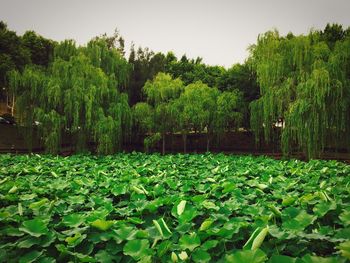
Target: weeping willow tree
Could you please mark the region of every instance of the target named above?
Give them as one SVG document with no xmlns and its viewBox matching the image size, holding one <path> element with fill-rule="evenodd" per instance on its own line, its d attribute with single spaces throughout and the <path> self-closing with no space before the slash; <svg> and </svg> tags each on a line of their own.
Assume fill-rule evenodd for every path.
<svg viewBox="0 0 350 263">
<path fill-rule="evenodd" d="M 345 138 L 349 138 L 350 130 L 349 120 L 350 112 L 350 84 L 349 80 L 350 64 L 350 38 L 337 42 L 333 49 L 326 42 L 322 41 L 320 32 L 311 32 L 306 36 L 294 36 L 290 34 L 286 37 L 281 37 L 277 31 L 270 31 L 258 37 L 257 45 L 251 47 L 251 56 L 260 87 L 261 97 L 251 103 L 251 126 L 256 136 L 257 141 L 261 138 L 268 142 L 272 142 L 274 125 L 278 118 L 283 118 L 285 122 L 285 127 L 282 131 L 281 139 L 282 149 L 286 155 L 295 151 L 303 151 L 308 158 L 318 157 L 329 145 L 336 146 L 343 142 Z M 349 141 L 346 142 L 349 148 Z"/>
<path fill-rule="evenodd" d="M 149 133 L 149 138 L 146 138 L 145 142 L 151 143 L 155 143 L 157 139 L 162 139 L 162 153 L 165 154 L 165 137 L 168 132 L 173 132 L 175 127 L 172 112 L 172 102 L 180 96 L 184 89 L 183 82 L 178 78 L 174 79 L 168 74 L 159 72 L 152 81 L 147 81 L 143 88 L 143 91 L 147 98 L 147 104 L 142 102 L 137 103 L 134 107 L 134 111 L 135 123 L 141 127 L 147 132 Z"/>
<path fill-rule="evenodd" d="M 127 95 L 119 91 L 126 82 L 129 65 L 118 51 L 108 47 L 106 42 L 102 39 L 96 39 L 89 42 L 87 47 L 76 47 L 74 41 L 64 41 L 55 48 L 55 59 L 46 71 L 28 65 L 21 74 L 15 71 L 9 74 L 10 91 L 17 96 L 17 112 L 21 123 L 32 128 L 36 122 L 47 151 L 51 153 L 56 153 L 60 150 L 62 133 L 69 133 L 72 137 L 77 151 L 83 151 L 87 149 L 89 143 L 96 143 L 98 153 L 105 154 L 112 153 L 120 149 L 122 143 L 130 134 L 132 117 Z"/>
</svg>

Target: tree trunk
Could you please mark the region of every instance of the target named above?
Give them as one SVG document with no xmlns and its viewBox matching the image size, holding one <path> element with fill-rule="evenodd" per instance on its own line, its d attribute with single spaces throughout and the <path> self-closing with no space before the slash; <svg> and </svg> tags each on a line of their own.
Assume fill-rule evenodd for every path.
<svg viewBox="0 0 350 263">
<path fill-rule="evenodd" d="M 14 116 L 15 101 L 15 96 L 14 94 L 12 100 L 11 115 Z"/>
<path fill-rule="evenodd" d="M 11 110 L 11 115 L 14 116 L 15 101 L 15 97 L 13 94 L 12 99 L 11 106 L 9 103 L 9 96 L 7 93 L 7 99 L 6 104 L 7 108 Z"/>
<path fill-rule="evenodd" d="M 163 134 L 162 139 L 162 153 L 164 156 L 165 152 L 165 134 Z"/>
</svg>

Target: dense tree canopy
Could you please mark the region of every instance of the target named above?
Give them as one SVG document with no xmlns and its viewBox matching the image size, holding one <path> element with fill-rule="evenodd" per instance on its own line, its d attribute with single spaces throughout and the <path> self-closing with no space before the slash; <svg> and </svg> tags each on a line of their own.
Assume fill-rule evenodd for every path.
<svg viewBox="0 0 350 263">
<path fill-rule="evenodd" d="M 258 139 L 264 133 L 265 140 L 269 141 L 273 130 L 273 124 L 279 118 L 283 118 L 285 122 L 285 128 L 282 132 L 282 146 L 285 154 L 301 149 L 307 157 L 317 157 L 330 143 L 339 144 L 350 132 L 350 84 L 349 80 L 350 60 L 350 38 L 337 33 L 329 35 L 327 27 L 325 33 L 313 32 L 306 36 L 293 36 L 281 37 L 277 31 L 271 31 L 259 36 L 257 45 L 251 48 L 251 53 L 260 86 L 261 97 L 251 104 L 252 126 Z M 332 42 L 324 41 L 326 35 L 327 40 Z"/>
<path fill-rule="evenodd" d="M 158 73 L 152 81 L 147 81 L 143 89 L 143 91 L 147 99 L 147 104 L 141 102 L 135 105 L 135 116 L 138 118 L 137 122 L 141 124 L 146 129 L 160 134 L 163 142 L 162 151 L 164 155 L 165 149 L 165 136 L 168 132 L 172 132 L 174 128 L 174 122 L 171 113 L 171 102 L 179 97 L 184 88 L 181 79 L 174 79 L 168 74 L 162 73 Z"/>
<path fill-rule="evenodd" d="M 13 31 L 9 30 L 4 22 L 0 21 L 0 99 L 6 95 L 3 88 L 6 88 L 6 76 L 8 72 L 15 69 L 18 70 L 22 70 L 26 64 L 30 63 L 30 54 L 28 50 L 23 46 L 21 38 Z"/>
<path fill-rule="evenodd" d="M 27 66 L 21 74 L 13 70 L 9 76 L 11 92 L 16 95 L 18 115 L 27 126 L 32 127 L 35 121 L 39 122 L 38 128 L 41 132 L 47 151 L 54 153 L 59 151 L 60 143 L 63 132 L 68 132 L 73 138 L 78 151 L 86 149 L 89 142 L 96 142 L 98 153 L 112 153 L 119 149 L 124 138 L 130 132 L 131 122 L 131 113 L 128 103 L 127 95 L 119 92 L 118 88 L 126 83 L 127 71 L 128 64 L 118 51 L 113 48 L 108 48 L 106 40 L 97 39 L 88 43 L 87 47 L 75 47 L 74 42 L 68 41 L 63 42 L 57 46 L 55 53 L 56 58 L 47 71 L 33 66 Z"/>
<path fill-rule="evenodd" d="M 131 47 L 129 58 L 129 62 L 132 68 L 130 74 L 130 79 L 128 87 L 128 92 L 130 100 L 130 104 L 133 105 L 139 102 L 144 100 L 143 96 L 142 89 L 145 84 L 147 80 L 151 80 L 155 77 L 158 72 L 165 72 L 165 56 L 161 53 L 157 53 L 155 54 L 147 48 L 143 49 L 140 46 L 136 52 L 133 44 Z"/>
<path fill-rule="evenodd" d="M 94 145 L 98 153 L 111 153 L 117 151 L 123 142 L 141 134 L 147 134 L 145 143 L 149 146 L 162 139 L 164 152 L 166 134 L 182 133 L 185 152 L 187 135 L 192 132 L 206 133 L 208 151 L 211 141 L 225 132 L 239 128 L 252 129 L 258 141 L 281 140 L 284 154 L 302 151 L 308 157 L 316 157 L 328 148 L 337 149 L 349 146 L 350 113 L 350 29 L 345 30 L 338 24 L 328 24 L 323 31 L 312 31 L 307 35 L 296 36 L 290 33 L 283 37 L 276 31 L 270 31 L 258 37 L 257 44 L 250 47 L 250 57 L 242 64 L 235 64 L 229 68 L 207 65 L 199 57 L 192 59 L 184 55 L 179 59 L 172 53 L 156 53 L 147 48 L 137 48 L 132 44 L 128 60 L 125 59 L 125 42 L 116 29 L 112 36 L 102 35 L 94 38 L 85 46 L 77 47 L 73 40 L 66 40 L 59 43 L 45 38 L 32 31 L 27 31 L 22 37 L 8 29 L 4 22 L 0 22 L 0 100 L 5 101 L 20 124 L 31 127 L 28 138 L 32 137 L 31 132 L 36 123 L 48 152 L 59 152 L 63 136 L 69 135 L 78 151 Z M 276 120 L 283 120 L 283 128 L 276 134 Z"/>
<path fill-rule="evenodd" d="M 28 49 L 30 53 L 30 58 L 33 64 L 40 65 L 46 67 L 48 66 L 51 61 L 53 57 L 53 51 L 56 43 L 50 40 L 38 35 L 33 31 L 27 31 L 22 37 L 22 42 L 24 47 Z"/>
</svg>

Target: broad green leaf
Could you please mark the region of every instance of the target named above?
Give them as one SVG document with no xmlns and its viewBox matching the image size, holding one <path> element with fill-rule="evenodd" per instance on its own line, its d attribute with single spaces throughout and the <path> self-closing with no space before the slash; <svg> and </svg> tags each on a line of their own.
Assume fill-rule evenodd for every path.
<svg viewBox="0 0 350 263">
<path fill-rule="evenodd" d="M 184 212 L 186 204 L 186 200 L 182 200 L 177 206 L 177 213 L 179 216 Z"/>
<path fill-rule="evenodd" d="M 112 227 L 114 225 L 114 221 L 109 221 L 109 220 L 107 221 L 102 219 L 98 219 L 94 221 L 91 223 L 91 227 L 92 226 L 102 231 L 105 231 Z"/>
<path fill-rule="evenodd" d="M 43 257 L 43 256 L 39 258 L 37 262 L 40 263 L 56 263 L 56 259 L 52 257 Z"/>
<path fill-rule="evenodd" d="M 211 226 L 214 221 L 209 219 L 208 219 L 204 221 L 203 221 L 201 225 L 199 230 L 201 231 L 205 231 L 206 230 Z"/>
<path fill-rule="evenodd" d="M 156 220 L 152 220 L 153 223 L 161 236 L 164 237 L 163 231 L 162 230 L 159 224 Z"/>
<path fill-rule="evenodd" d="M 347 242 L 344 242 L 338 245 L 337 247 L 340 251 L 343 257 L 344 257 L 348 259 L 350 259 L 350 241 L 345 241 Z"/>
<path fill-rule="evenodd" d="M 295 263 L 297 259 L 296 258 L 288 257 L 290 256 L 278 255 L 272 255 L 272 256 L 268 262 L 269 263 Z"/>
<path fill-rule="evenodd" d="M 302 210 L 293 218 L 283 222 L 283 227 L 289 230 L 296 231 L 300 231 L 304 230 L 304 229 L 315 221 L 317 217 L 315 216 L 313 216 L 307 213 L 303 210 Z"/>
<path fill-rule="evenodd" d="M 13 194 L 17 192 L 18 188 L 17 186 L 13 186 L 8 192 L 9 194 Z"/>
<path fill-rule="evenodd" d="M 48 233 L 47 223 L 40 219 L 31 219 L 33 220 L 28 220 L 23 222 L 22 227 L 19 228 L 20 230 L 29 234 L 35 237 L 39 237 Z"/>
<path fill-rule="evenodd" d="M 212 209 L 216 211 L 219 210 L 219 207 L 215 205 L 216 204 L 210 201 L 206 200 L 204 201 L 203 201 L 202 205 L 207 209 Z"/>
<path fill-rule="evenodd" d="M 257 183 L 257 187 L 261 190 L 263 190 L 269 187 L 265 184 L 263 184 L 259 183 L 258 185 Z"/>
<path fill-rule="evenodd" d="M 131 185 L 131 190 L 138 194 L 142 194 L 147 195 L 148 193 L 142 186 L 142 190 L 140 185 L 139 187 L 133 185 L 132 187 Z"/>
<path fill-rule="evenodd" d="M 113 263 L 115 257 L 110 254 L 105 250 L 100 250 L 95 254 L 95 258 L 98 262 L 105 263 Z"/>
<path fill-rule="evenodd" d="M 212 248 L 216 247 L 219 242 L 220 241 L 214 240 L 208 240 L 204 242 L 200 247 L 201 249 L 206 251 Z"/>
<path fill-rule="evenodd" d="M 64 216 L 62 222 L 65 225 L 69 227 L 75 228 L 82 224 L 84 221 L 84 216 L 80 214 L 71 214 Z"/>
<path fill-rule="evenodd" d="M 196 250 L 195 250 L 193 254 L 191 256 L 192 260 L 195 262 L 203 263 L 208 262 L 211 260 L 211 257 L 209 253 L 203 250 L 199 249 L 198 249 Z"/>
<path fill-rule="evenodd" d="M 19 237 L 25 235 L 25 233 L 24 233 L 17 228 L 13 227 L 9 226 L 11 227 L 4 228 L 0 233 L 8 236 L 14 236 Z"/>
<path fill-rule="evenodd" d="M 303 256 L 302 258 L 297 260 L 296 262 L 299 263 L 340 263 L 342 262 L 338 259 L 340 258 L 330 257 L 325 257 L 313 256 L 308 254 L 308 255 Z"/>
<path fill-rule="evenodd" d="M 118 228 L 112 231 L 114 231 L 117 235 L 120 240 L 120 242 L 118 239 L 117 243 L 120 243 L 125 240 L 130 240 L 135 239 L 135 236 L 137 232 L 135 227 L 133 227 L 125 225 L 120 225 L 122 226 L 118 226 Z"/>
<path fill-rule="evenodd" d="M 158 220 L 152 220 L 152 221 L 154 225 L 158 231 L 162 238 L 169 238 L 172 234 L 172 233 L 169 228 L 165 222 L 163 218 L 162 218 Z"/>
<path fill-rule="evenodd" d="M 39 237 L 27 236 L 22 239 L 21 240 L 21 241 L 17 243 L 17 247 L 22 248 L 29 248 L 33 246 L 34 245 L 38 245 L 42 247 L 47 247 L 51 245 L 56 239 L 56 236 L 54 232 L 49 232 L 47 235 Z"/>
<path fill-rule="evenodd" d="M 134 240 L 128 240 L 123 249 L 124 254 L 127 255 L 131 256 L 133 259 L 138 260 L 150 254 L 151 252 L 151 250 L 149 248 L 149 241 L 144 239 L 138 239 Z"/>
<path fill-rule="evenodd" d="M 33 193 L 31 194 L 25 194 L 20 196 L 20 200 L 25 201 L 31 200 L 35 198 L 36 196 L 37 198 L 37 194 Z"/>
<path fill-rule="evenodd" d="M 23 214 L 23 208 L 21 203 L 18 203 L 18 212 L 21 217 Z"/>
<path fill-rule="evenodd" d="M 261 250 L 259 249 L 255 250 L 241 250 L 234 253 L 225 256 L 225 262 L 230 263 L 261 263 L 266 262 L 267 258 L 266 254 Z"/>
<path fill-rule="evenodd" d="M 201 242 L 199 237 L 194 233 L 189 234 L 191 235 L 186 235 L 182 236 L 179 240 L 180 247 L 184 250 L 187 249 L 191 251 L 193 251 L 196 247 L 200 246 Z"/>
<path fill-rule="evenodd" d="M 346 226 L 350 225 L 350 210 L 343 210 L 343 211 L 339 216 L 340 220 L 342 221 L 344 226 Z"/>
<path fill-rule="evenodd" d="M 178 258 L 176 254 L 177 253 L 172 252 L 171 255 L 171 261 L 175 263 L 176 262 L 178 262 Z"/>
<path fill-rule="evenodd" d="M 161 257 L 167 253 L 173 245 L 173 243 L 171 241 L 167 240 L 163 241 L 156 247 L 158 247 L 157 251 L 157 255 L 160 257 Z"/>
<path fill-rule="evenodd" d="M 17 247 L 20 248 L 28 248 L 32 247 L 32 246 L 40 243 L 40 238 L 33 237 L 31 236 L 27 236 L 27 237 L 19 242 L 18 241 Z"/>
<path fill-rule="evenodd" d="M 296 198 L 292 196 L 287 196 L 289 197 L 285 197 L 282 202 L 282 205 L 285 206 L 289 206 L 293 204 L 296 200 Z"/>
<path fill-rule="evenodd" d="M 185 210 L 184 211 L 179 217 L 179 222 L 182 224 L 192 221 L 198 214 L 198 210 L 193 206 L 187 205 Z"/>
<path fill-rule="evenodd" d="M 43 206 L 47 204 L 50 201 L 46 198 L 41 199 L 40 201 L 34 202 L 29 205 L 29 208 L 35 210 L 35 209 L 39 209 Z"/>
<path fill-rule="evenodd" d="M 188 255 L 186 251 L 182 251 L 182 252 L 178 254 L 179 258 L 184 261 L 188 259 Z"/>
<path fill-rule="evenodd" d="M 43 251 L 39 251 L 36 250 L 29 252 L 19 258 L 19 262 L 22 263 L 30 263 L 36 261 L 36 259 L 38 259 L 43 253 Z"/>
<path fill-rule="evenodd" d="M 260 232 L 262 228 L 258 227 L 258 229 L 257 227 L 246 242 L 243 247 L 243 249 L 251 249 L 253 242 L 257 236 Z"/>
<path fill-rule="evenodd" d="M 268 226 L 264 228 L 260 231 L 260 232 L 254 239 L 252 245 L 251 250 L 255 250 L 259 248 L 260 248 L 260 247 L 269 231 L 269 227 Z"/>
<path fill-rule="evenodd" d="M 281 217 L 281 215 L 282 215 L 280 211 L 276 206 L 272 205 L 270 206 L 269 207 L 272 212 L 273 212 L 276 217 Z"/>
<path fill-rule="evenodd" d="M 70 237 L 67 237 L 65 240 L 69 246 L 74 247 L 81 243 L 86 237 L 87 236 L 86 234 L 80 235 L 82 234 L 78 232 L 78 234 L 77 232 L 74 236 Z"/>
<path fill-rule="evenodd" d="M 327 212 L 331 210 L 335 210 L 337 206 L 335 202 L 321 202 L 323 203 L 319 203 L 313 208 L 313 212 L 320 217 L 323 217 Z"/>
</svg>

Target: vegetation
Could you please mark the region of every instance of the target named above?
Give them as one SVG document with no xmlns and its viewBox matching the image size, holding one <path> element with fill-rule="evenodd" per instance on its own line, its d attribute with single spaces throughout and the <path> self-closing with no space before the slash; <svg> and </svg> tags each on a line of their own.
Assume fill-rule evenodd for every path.
<svg viewBox="0 0 350 263">
<path fill-rule="evenodd" d="M 102 35 L 91 40 L 86 46 L 77 47 L 72 39 L 59 43 L 46 39 L 29 30 L 22 36 L 18 36 L 1 21 L 0 28 L 0 57 L 0 100 L 6 100 L 12 115 L 16 116 L 20 125 L 29 126 L 31 131 L 38 128 L 47 152 L 56 153 L 61 149 L 62 138 L 69 137 L 78 152 L 90 150 L 103 154 L 113 153 L 121 149 L 123 143 L 146 134 L 145 148 L 149 149 L 161 139 L 165 153 L 165 137 L 175 133 L 182 133 L 185 153 L 187 136 L 191 132 L 203 133 L 207 138 L 207 148 L 225 132 L 239 128 L 251 129 L 255 134 L 257 143 L 264 142 L 281 144 L 285 156 L 299 151 L 307 158 L 316 158 L 329 149 L 333 151 L 350 149 L 350 92 L 349 78 L 350 66 L 350 29 L 345 30 L 338 24 L 329 25 L 322 31 L 312 31 L 307 35 L 295 36 L 291 33 L 283 37 L 275 30 L 260 35 L 256 44 L 250 47 L 250 55 L 244 64 L 235 64 L 229 69 L 204 64 L 201 58 L 191 59 L 184 55 L 179 59 L 171 52 L 165 54 L 153 52 L 147 48 L 136 48 L 132 45 L 128 61 L 125 57 L 124 40 L 116 30 L 112 36 Z M 275 128 L 278 120 L 283 122 L 283 128 Z M 33 135 L 30 131 L 27 135 L 29 143 Z M 41 123 L 38 127 L 33 123 Z"/>
<path fill-rule="evenodd" d="M 163 156 L 131 153 L 105 157 L 87 156 L 56 157 L 33 155 L 14 156 L 10 155 L 0 155 L 1 166 L 0 171 L 0 244 L 1 262 L 67 262 L 71 261 L 82 262 L 179 262 L 183 261 L 200 262 L 236 262 L 240 263 L 279 262 L 346 262 L 349 257 L 349 245 L 350 205 L 349 200 L 350 166 L 333 161 L 278 161 L 262 157 L 245 157 L 221 155 L 169 155 Z"/>
<path fill-rule="evenodd" d="M 30 65 L 26 66 L 23 72 L 13 71 L 9 72 L 9 80 L 11 91 L 17 98 L 17 113 L 19 117 L 26 126 L 32 127 L 35 121 L 39 122 L 38 127 L 43 137 L 46 150 L 51 153 L 59 152 L 63 132 L 68 133 L 74 138 L 77 150 L 85 150 L 89 142 L 97 142 L 97 152 L 104 154 L 112 153 L 119 149 L 124 137 L 130 133 L 131 123 L 131 112 L 128 102 L 127 95 L 119 92 L 120 87 L 125 84 L 127 77 L 128 65 L 124 58 L 113 48 L 108 48 L 106 39 L 96 39 L 89 42 L 86 48 L 76 48 L 75 43 L 71 41 L 65 41 L 55 47 L 55 59 L 46 70 Z"/>
<path fill-rule="evenodd" d="M 263 132 L 265 140 L 271 141 L 272 125 L 278 118 L 283 118 L 285 122 L 285 128 L 282 132 L 282 147 L 285 154 L 301 149 L 309 158 L 318 156 L 331 142 L 335 145 L 340 144 L 345 136 L 349 139 L 346 143 L 350 146 L 349 136 L 350 130 L 350 84 L 349 80 L 350 64 L 350 35 L 342 30 L 339 25 L 326 26 L 325 32 L 311 32 L 306 36 L 294 36 L 290 34 L 282 38 L 277 31 L 269 32 L 259 36 L 257 44 L 251 48 L 251 55 L 257 74 L 261 97 L 251 104 L 252 126 L 258 140 Z"/>
</svg>

